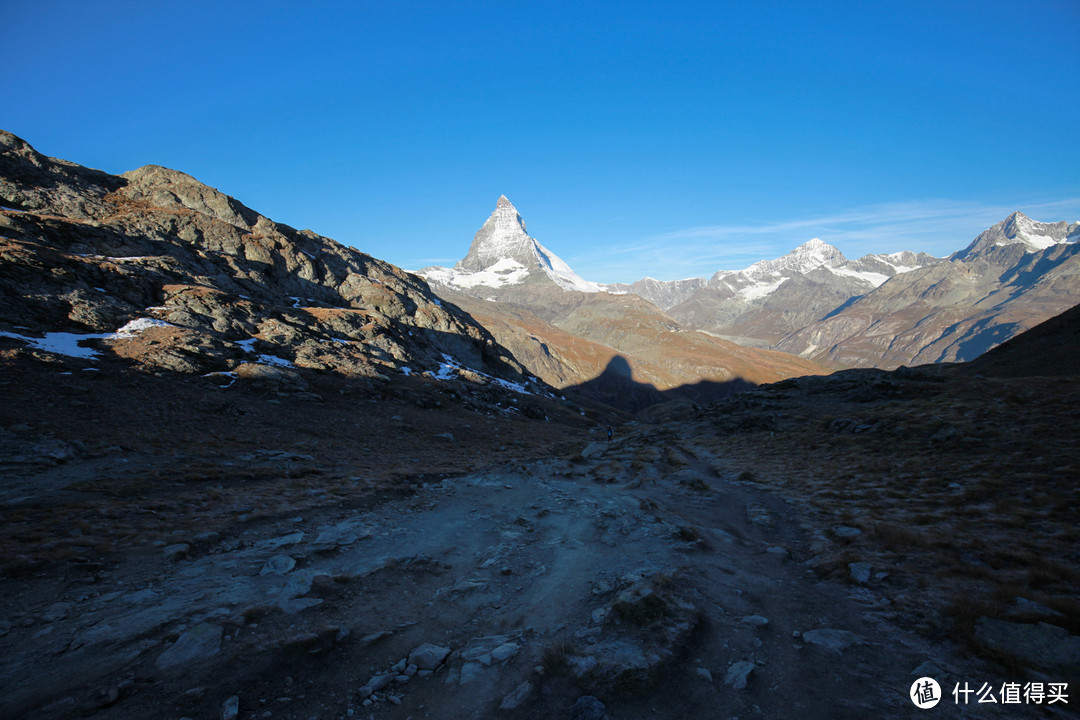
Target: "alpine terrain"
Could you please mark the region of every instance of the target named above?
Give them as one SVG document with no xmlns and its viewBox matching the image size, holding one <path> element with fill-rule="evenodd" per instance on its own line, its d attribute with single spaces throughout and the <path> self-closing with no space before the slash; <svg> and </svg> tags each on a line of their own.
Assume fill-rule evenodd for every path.
<svg viewBox="0 0 1080 720">
<path fill-rule="evenodd" d="M 514 208 L 502 200 L 461 267 L 443 272 L 437 296 L 421 278 L 314 233 L 281 225 L 181 172 L 149 166 L 116 176 L 45 156 L 12 134 L 0 135 L 0 717 L 22 720 L 493 718 L 500 719 L 911 718 L 927 677 L 940 684 L 935 718 L 1070 717 L 1080 665 L 1079 483 L 1080 317 L 1075 307 L 969 362 L 823 373 L 812 361 L 689 332 L 647 299 L 588 286 L 526 234 Z M 1042 270 L 1074 246 L 1058 242 L 1030 254 L 1000 238 L 1037 237 L 1018 220 L 961 257 L 901 273 L 859 297 L 868 298 L 903 277 L 1043 255 L 1029 286 L 1055 285 Z M 637 378 L 647 370 L 677 384 L 711 369 L 716 384 L 742 379 L 740 392 L 710 403 Z M 1045 244 L 1071 229 L 1038 230 Z"/>
<path fill-rule="evenodd" d="M 563 261 L 530 236 L 518 211 L 503 195 L 492 214 L 476 234 L 467 255 L 452 268 L 430 267 L 418 271 L 441 297 L 468 311 L 533 374 L 557 388 L 574 387 L 577 392 L 633 412 L 663 400 L 717 399 L 749 386 L 794 376 L 829 372 L 823 366 L 786 354 L 746 347 L 685 327 L 648 300 L 617 288 L 583 280 Z"/>
</svg>

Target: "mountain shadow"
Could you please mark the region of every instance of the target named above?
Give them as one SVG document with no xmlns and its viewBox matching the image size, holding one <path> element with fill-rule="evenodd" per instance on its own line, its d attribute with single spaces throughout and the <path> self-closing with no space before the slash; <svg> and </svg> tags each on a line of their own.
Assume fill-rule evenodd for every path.
<svg viewBox="0 0 1080 720">
<path fill-rule="evenodd" d="M 621 355 L 615 355 L 597 377 L 579 384 L 565 388 L 564 392 L 582 396 L 592 400 L 604 403 L 625 412 L 634 413 L 656 404 L 677 400 L 688 400 L 692 402 L 705 404 L 715 402 L 742 391 L 756 387 L 755 383 L 739 378 L 721 382 L 705 380 L 664 390 L 657 389 L 654 385 L 633 380 L 633 370 L 628 359 Z"/>
</svg>

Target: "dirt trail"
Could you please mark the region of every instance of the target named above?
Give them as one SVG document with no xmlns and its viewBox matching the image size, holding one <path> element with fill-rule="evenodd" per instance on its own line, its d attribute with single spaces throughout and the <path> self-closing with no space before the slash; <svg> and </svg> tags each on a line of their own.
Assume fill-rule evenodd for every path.
<svg viewBox="0 0 1080 720">
<path fill-rule="evenodd" d="M 329 512 L 244 530 L 231 537 L 176 538 L 189 546 L 169 561 L 157 549 L 95 584 L 58 586 L 50 597 L 23 581 L 10 598 L 26 598 L 25 612 L 0 639 L 0 713 L 6 717 L 217 718 L 230 696 L 237 695 L 239 718 L 521 718 L 592 717 L 574 703 L 587 694 L 600 698 L 610 718 L 826 718 L 909 717 L 918 712 L 907 698 L 915 668 L 928 661 L 978 680 L 976 669 L 897 624 L 886 598 L 865 587 L 821 582 L 804 563 L 815 540 L 784 500 L 734 480 L 734 472 L 699 446 L 669 446 L 643 432 L 609 445 L 592 445 L 576 460 L 553 459 L 431 484 L 413 496 L 361 513 Z M 411 653 L 426 642 L 443 649 L 427 669 Z M 933 711 L 940 717 L 961 716 L 949 698 Z M 996 717 L 995 708 L 978 707 L 980 717 Z"/>
</svg>

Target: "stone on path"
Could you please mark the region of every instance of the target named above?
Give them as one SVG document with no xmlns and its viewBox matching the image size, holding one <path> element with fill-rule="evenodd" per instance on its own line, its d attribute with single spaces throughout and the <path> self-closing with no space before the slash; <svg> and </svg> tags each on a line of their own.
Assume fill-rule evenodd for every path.
<svg viewBox="0 0 1080 720">
<path fill-rule="evenodd" d="M 435 670 L 443 662 L 450 652 L 450 648 L 440 646 L 430 643 L 423 643 L 411 652 L 408 657 L 408 664 L 414 665 L 420 670 Z"/>
<path fill-rule="evenodd" d="M 159 656 L 155 663 L 158 668 L 162 670 L 181 665 L 196 660 L 202 660 L 219 653 L 222 636 L 222 627 L 207 623 L 201 623 L 186 631 L 176 642 Z"/>
<path fill-rule="evenodd" d="M 868 583 L 871 575 L 872 565 L 867 562 L 853 562 L 848 564 L 851 579 L 858 583 L 863 584 Z"/>
<path fill-rule="evenodd" d="M 239 699 L 237 695 L 233 695 L 224 702 L 222 708 L 222 720 L 237 720 L 239 709 Z"/>
<path fill-rule="evenodd" d="M 289 556 L 285 555 L 277 555 L 268 559 L 261 570 L 260 575 L 274 574 L 279 575 L 284 575 L 293 569 L 296 564 L 296 560 Z"/>
<path fill-rule="evenodd" d="M 804 642 L 822 647 L 838 653 L 861 640 L 859 636 L 849 631 L 827 628 L 804 632 L 802 638 Z"/>
<path fill-rule="evenodd" d="M 744 689 L 747 685 L 747 681 L 748 677 L 755 667 L 754 662 L 743 661 L 733 663 L 728 670 L 725 677 L 725 683 L 732 686 L 736 690 Z"/>
<path fill-rule="evenodd" d="M 606 706 L 594 696 L 582 696 L 576 701 L 571 710 L 571 720 L 608 720 L 608 715 L 606 711 Z"/>
</svg>

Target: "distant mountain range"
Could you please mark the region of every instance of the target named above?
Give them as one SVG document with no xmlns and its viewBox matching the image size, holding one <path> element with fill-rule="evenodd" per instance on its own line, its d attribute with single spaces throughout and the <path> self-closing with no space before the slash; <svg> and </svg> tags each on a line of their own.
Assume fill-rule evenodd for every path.
<svg viewBox="0 0 1080 720">
<path fill-rule="evenodd" d="M 564 261 L 527 234 L 524 220 L 504 195 L 489 218 L 476 234 L 466 256 L 452 268 L 430 267 L 418 271 L 439 295 L 475 317 L 533 373 L 555 387 L 580 386 L 594 397 L 627 410 L 637 410 L 665 399 L 715 399 L 752 384 L 772 382 L 793 376 L 828 372 L 822 365 L 788 354 L 746 346 L 685 326 L 645 298 L 618 287 L 587 281 L 575 273 Z"/>
<path fill-rule="evenodd" d="M 835 367 L 883 367 L 972 359 L 986 350 L 1080 302 L 1080 224 L 1035 222 L 1017 211 L 947 259 L 908 251 L 846 259 L 837 248 L 815 238 L 778 259 L 762 261 L 739 271 L 717 271 L 712 277 L 667 281 L 645 278 L 630 284 L 601 284 L 582 279 L 563 261 L 526 234 L 524 221 L 506 197 L 500 197 L 496 210 L 475 237 L 467 256 L 452 268 L 429 267 L 419 271 L 437 291 L 534 308 L 551 305 L 551 292 L 536 296 L 539 288 L 604 296 L 634 295 L 649 301 L 659 313 L 682 329 L 698 330 L 751 347 L 780 350 Z"/>
</svg>

